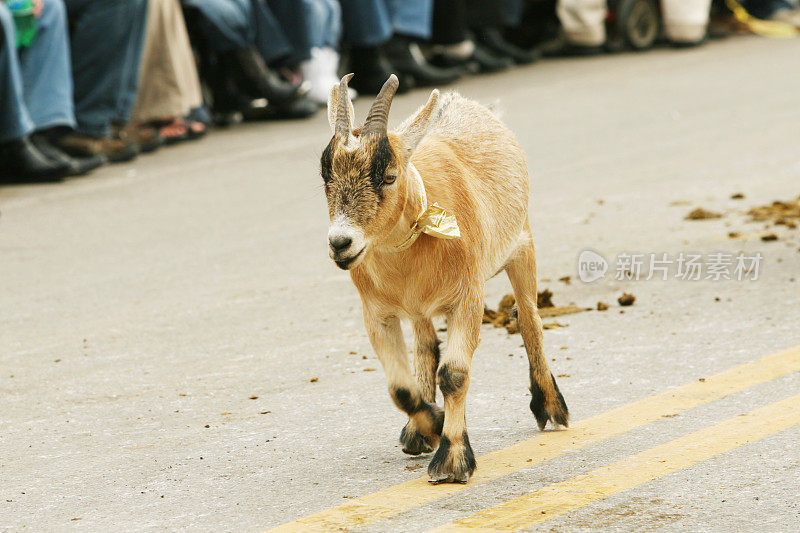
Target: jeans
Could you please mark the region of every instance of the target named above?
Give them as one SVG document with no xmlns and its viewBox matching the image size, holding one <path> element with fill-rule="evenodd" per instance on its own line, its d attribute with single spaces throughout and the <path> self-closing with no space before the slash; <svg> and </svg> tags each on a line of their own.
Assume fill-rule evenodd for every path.
<svg viewBox="0 0 800 533">
<path fill-rule="evenodd" d="M 62 0 L 45 0 L 41 15 L 37 21 L 37 34 L 30 46 L 18 50 L 15 45 L 15 30 L 12 16 L 5 5 L 0 3 L 0 26 L 2 33 L 2 43 L 0 47 L 0 142 L 25 136 L 36 130 L 57 126 L 75 127 L 66 14 Z"/>
<path fill-rule="evenodd" d="M 144 39 L 147 8 L 147 0 L 64 0 L 73 28 L 71 43 L 75 107 L 78 132 L 98 137 L 109 136 L 112 122 L 124 123 L 128 122 L 136 97 L 140 64 Z"/>
<path fill-rule="evenodd" d="M 196 9 L 201 14 L 200 29 L 216 52 L 223 53 L 253 47 L 257 50 L 267 63 L 283 60 L 297 62 L 308 58 L 310 49 L 307 20 L 304 3 L 297 0 L 272 0 L 268 3 L 261 0 L 182 0 L 186 7 Z"/>
<path fill-rule="evenodd" d="M 0 1 L 0 143 L 24 137 L 32 132 L 34 128 L 34 124 L 25 104 L 23 94 L 22 75 L 17 54 L 16 45 L 15 29 L 12 15 L 6 6 Z"/>
<path fill-rule="evenodd" d="M 377 46 L 387 41 L 395 32 L 414 37 L 429 39 L 431 35 L 433 6 L 432 0 L 341 0 L 344 29 L 344 37 L 347 42 L 356 46 Z"/>
<path fill-rule="evenodd" d="M 72 76 L 70 68 L 71 64 L 66 12 L 63 0 L 44 0 L 42 13 L 37 22 L 38 28 L 37 34 L 31 46 L 19 50 L 19 56 L 22 69 L 26 105 L 37 130 L 57 126 L 66 126 L 73 128 L 76 124 L 74 112 Z"/>
<path fill-rule="evenodd" d="M 309 39 L 309 45 L 312 47 L 325 47 L 338 49 L 342 31 L 342 14 L 340 5 L 337 0 L 302 0 L 306 15 L 306 29 Z"/>
</svg>

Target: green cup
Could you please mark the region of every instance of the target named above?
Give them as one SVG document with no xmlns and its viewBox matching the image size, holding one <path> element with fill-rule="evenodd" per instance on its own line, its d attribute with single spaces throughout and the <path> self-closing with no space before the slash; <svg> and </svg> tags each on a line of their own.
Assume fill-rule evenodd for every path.
<svg viewBox="0 0 800 533">
<path fill-rule="evenodd" d="M 29 46 L 36 36 L 37 30 L 36 20 L 34 14 L 34 9 L 33 0 L 12 0 L 7 2 L 7 6 L 13 15 L 16 29 L 16 43 L 17 47 L 25 47 Z"/>
</svg>

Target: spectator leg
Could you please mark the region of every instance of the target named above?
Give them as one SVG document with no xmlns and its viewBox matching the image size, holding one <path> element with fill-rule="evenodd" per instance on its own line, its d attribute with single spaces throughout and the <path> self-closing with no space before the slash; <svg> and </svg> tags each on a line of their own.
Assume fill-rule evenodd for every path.
<svg viewBox="0 0 800 533">
<path fill-rule="evenodd" d="M 133 113 L 133 121 L 139 123 L 161 118 L 187 115 L 191 109 L 202 105 L 202 96 L 198 77 L 181 8 L 177 0 L 149 0 L 147 27 L 144 52 L 140 72 L 139 90 Z"/>
<path fill-rule="evenodd" d="M 70 53 L 66 15 L 66 11 L 62 0 L 46 0 L 43 5 L 43 11 L 37 22 L 38 28 L 37 34 L 30 47 L 21 49 L 19 53 L 25 91 L 25 99 L 28 110 L 37 130 L 60 126 L 75 127 L 75 123 Z"/>
<path fill-rule="evenodd" d="M 15 39 L 15 29 L 12 15 L 4 4 L 0 3 L 0 142 L 9 141 L 22 138 L 33 131 L 34 125 L 25 105 L 23 94 L 22 76 L 17 54 Z"/>
<path fill-rule="evenodd" d="M 344 34 L 345 41 L 352 46 L 363 47 L 373 47 L 385 43 L 391 36 L 393 32 L 392 17 L 385 0 L 341 0 Z"/>
<path fill-rule="evenodd" d="M 389 0 L 389 4 L 393 19 L 394 32 L 407 36 L 425 40 L 429 40 L 432 34 L 433 14 L 433 0 Z"/>
<path fill-rule="evenodd" d="M 82 133 L 98 137 L 109 137 L 112 120 L 128 115 L 135 96 L 135 81 L 138 77 L 138 64 L 142 46 L 146 13 L 146 0 L 65 0 L 69 17 L 74 20 L 74 30 L 72 34 L 72 59 L 76 115 L 78 130 Z"/>
</svg>

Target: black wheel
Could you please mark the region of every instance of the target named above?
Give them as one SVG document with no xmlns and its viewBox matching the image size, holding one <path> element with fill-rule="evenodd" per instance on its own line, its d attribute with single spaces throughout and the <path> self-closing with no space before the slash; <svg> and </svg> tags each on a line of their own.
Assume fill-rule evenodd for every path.
<svg viewBox="0 0 800 533">
<path fill-rule="evenodd" d="M 656 0 L 619 0 L 615 2 L 609 2 L 610 14 L 607 26 L 608 34 L 606 46 L 611 52 L 619 52 L 626 48 L 637 50 L 645 50 L 652 47 L 659 35 L 660 29 L 660 21 L 658 8 Z"/>
</svg>

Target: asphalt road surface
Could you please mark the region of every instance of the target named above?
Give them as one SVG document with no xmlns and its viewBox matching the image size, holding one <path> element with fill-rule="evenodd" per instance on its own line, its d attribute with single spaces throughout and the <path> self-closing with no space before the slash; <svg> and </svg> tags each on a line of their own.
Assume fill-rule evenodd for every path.
<svg viewBox="0 0 800 533">
<path fill-rule="evenodd" d="M 545 348 L 572 413 L 572 429 L 539 433 L 528 407 L 527 364 L 520 337 L 485 324 L 474 362 L 466 416 L 479 467 L 469 485 L 426 485 L 427 456 L 405 457 L 396 441 L 405 418 L 391 405 L 381 368 L 365 337 L 356 290 L 326 255 L 327 215 L 317 160 L 330 135 L 324 113 L 307 122 L 245 125 L 56 186 L 0 188 L 0 531 L 261 531 L 286 524 L 284 530 L 418 531 L 463 529 L 573 531 L 799 531 L 800 516 L 800 229 L 749 222 L 748 208 L 800 196 L 800 40 L 737 38 L 694 49 L 550 61 L 498 75 L 468 78 L 454 88 L 484 103 L 497 102 L 527 153 L 533 177 L 532 217 L 542 288 L 551 289 L 555 304 L 610 308 L 544 319 L 563 326 L 545 330 Z M 605 277 L 588 284 L 579 279 L 578 256 L 589 248 L 609 263 Z M 426 91 L 397 97 L 391 115 L 394 124 L 426 100 Z M 703 280 L 684 279 L 677 270 L 679 257 L 699 254 Z M 493 307 L 511 288 L 501 275 L 487 283 L 486 302 Z M 646 280 L 650 254 L 667 261 L 668 273 Z M 683 220 L 697 206 L 722 214 L 721 219 Z M 758 269 L 737 280 L 735 264 L 756 257 Z M 635 254 L 646 263 L 638 281 L 626 261 Z M 636 295 L 634 306 L 621 308 L 616 300 L 624 291 Z M 362 118 L 371 100 L 362 99 L 355 108 Z"/>
</svg>

